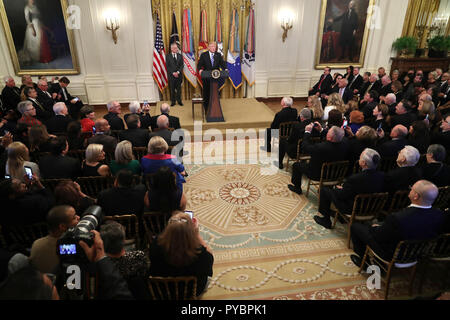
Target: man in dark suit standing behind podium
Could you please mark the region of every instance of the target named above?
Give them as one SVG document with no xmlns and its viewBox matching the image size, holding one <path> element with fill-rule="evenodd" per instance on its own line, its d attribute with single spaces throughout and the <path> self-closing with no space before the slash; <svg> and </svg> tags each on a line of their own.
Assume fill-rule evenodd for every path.
<svg viewBox="0 0 450 320">
<path fill-rule="evenodd" d="M 210 71 L 221 68 L 222 70 L 226 70 L 227 66 L 224 60 L 222 55 L 220 53 L 216 52 L 217 48 L 217 43 L 213 41 L 209 43 L 208 48 L 209 51 L 205 52 L 200 56 L 198 64 L 197 69 L 201 76 L 202 71 Z M 209 105 L 210 85 L 209 81 L 203 80 L 203 93 L 204 107 L 206 111 Z"/>
<path fill-rule="evenodd" d="M 168 76 L 170 90 L 171 102 L 171 106 L 174 106 L 177 101 L 180 106 L 183 106 L 181 99 L 181 87 L 183 78 L 182 71 L 184 67 L 184 64 L 182 55 L 178 53 L 178 46 L 175 42 L 170 45 L 171 52 L 167 54 L 166 59 L 167 72 Z"/>
</svg>

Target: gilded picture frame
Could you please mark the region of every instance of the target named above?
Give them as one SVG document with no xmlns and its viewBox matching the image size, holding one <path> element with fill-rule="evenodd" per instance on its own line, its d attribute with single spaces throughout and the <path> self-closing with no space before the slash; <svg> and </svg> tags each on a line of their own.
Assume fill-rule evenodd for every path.
<svg viewBox="0 0 450 320">
<path fill-rule="evenodd" d="M 80 70 L 75 46 L 74 33 L 68 26 L 68 0 L 0 0 L 0 14 L 13 66 L 17 76 L 28 75 L 73 75 L 80 74 Z"/>
<path fill-rule="evenodd" d="M 320 15 L 319 34 L 316 51 L 315 64 L 315 69 L 323 69 L 327 66 L 336 69 L 344 69 L 350 65 L 357 67 L 363 67 L 365 58 L 366 50 L 369 34 L 372 24 L 372 19 L 375 0 L 322 0 Z"/>
</svg>

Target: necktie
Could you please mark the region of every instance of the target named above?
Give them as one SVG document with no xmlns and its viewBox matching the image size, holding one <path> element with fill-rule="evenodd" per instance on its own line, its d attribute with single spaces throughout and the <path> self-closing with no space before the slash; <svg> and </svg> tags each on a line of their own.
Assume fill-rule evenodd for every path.
<svg viewBox="0 0 450 320">
<path fill-rule="evenodd" d="M 340 91 L 340 96 L 343 97 L 344 92 L 345 88 L 341 88 Z"/>
<path fill-rule="evenodd" d="M 66 102 L 68 99 L 67 94 L 65 88 L 62 89 L 65 100 Z"/>
<path fill-rule="evenodd" d="M 321 87 L 321 86 L 325 78 L 325 76 L 323 76 L 319 84 L 319 87 L 318 87 L 320 91 Z"/>
<path fill-rule="evenodd" d="M 214 56 L 215 55 L 211 54 L 211 65 L 214 66 Z"/>
<path fill-rule="evenodd" d="M 34 102 L 35 102 L 38 107 L 43 111 L 44 111 L 44 109 L 42 105 L 35 99 L 31 100 Z"/>
<path fill-rule="evenodd" d="M 174 61 L 175 60 L 177 60 L 177 58 L 176 54 L 173 54 Z"/>
<path fill-rule="evenodd" d="M 45 92 L 49 98 L 53 98 L 52 97 L 50 94 L 50 92 L 49 94 L 46 90 Z"/>
</svg>

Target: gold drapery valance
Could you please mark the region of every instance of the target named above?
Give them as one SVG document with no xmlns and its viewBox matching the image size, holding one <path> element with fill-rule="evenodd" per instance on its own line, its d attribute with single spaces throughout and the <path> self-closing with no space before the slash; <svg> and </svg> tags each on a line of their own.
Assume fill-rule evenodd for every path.
<svg viewBox="0 0 450 320">
<path fill-rule="evenodd" d="M 429 35 L 430 30 L 429 29 L 433 21 L 439 10 L 440 4 L 440 0 L 409 0 L 408 8 L 404 22 L 402 36 L 413 36 L 418 38 L 418 48 L 425 48 L 427 43 L 427 39 Z M 418 26 L 422 26 L 423 30 L 419 30 Z"/>
<path fill-rule="evenodd" d="M 222 23 L 222 36 L 224 52 L 224 59 L 226 62 L 230 29 L 232 8 L 237 8 L 239 13 L 239 30 L 241 57 L 245 41 L 246 23 L 246 19 L 248 15 L 251 2 L 247 0 L 218 0 L 214 1 L 210 0 L 152 0 L 153 13 L 158 10 L 160 18 L 162 29 L 164 45 L 166 53 L 170 52 L 169 43 L 170 36 L 172 29 L 172 13 L 175 12 L 180 42 L 182 42 L 182 22 L 183 12 L 185 8 L 191 8 L 191 15 L 196 59 L 199 59 L 197 52 L 200 34 L 200 18 L 201 10 L 205 9 L 207 13 L 207 23 L 208 41 L 215 40 L 216 14 L 218 6 L 221 10 Z M 222 89 L 221 98 L 240 98 L 244 97 L 245 84 L 243 78 L 243 85 L 235 91 L 228 78 L 225 87 Z M 191 100 L 194 94 L 201 94 L 201 87 L 198 83 L 195 89 L 184 77 L 182 88 L 182 99 L 187 100 Z M 170 99 L 170 94 L 168 86 L 164 91 L 162 99 L 166 101 Z"/>
</svg>

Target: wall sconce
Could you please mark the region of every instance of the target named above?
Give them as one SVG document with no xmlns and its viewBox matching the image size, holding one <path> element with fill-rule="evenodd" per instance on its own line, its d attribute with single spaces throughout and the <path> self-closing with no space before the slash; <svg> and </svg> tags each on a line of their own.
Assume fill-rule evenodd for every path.
<svg viewBox="0 0 450 320">
<path fill-rule="evenodd" d="M 285 11 L 280 13 L 281 28 L 283 29 L 282 41 L 285 42 L 286 38 L 287 38 L 287 34 L 290 29 L 292 29 L 293 25 L 293 13 L 290 11 Z"/>
<path fill-rule="evenodd" d="M 106 28 L 107 30 L 112 32 L 112 37 L 115 44 L 117 44 L 117 35 L 116 31 L 120 28 L 120 19 L 118 12 L 116 11 L 111 10 L 111 11 L 106 12 L 104 16 L 105 18 L 105 22 Z"/>
</svg>

